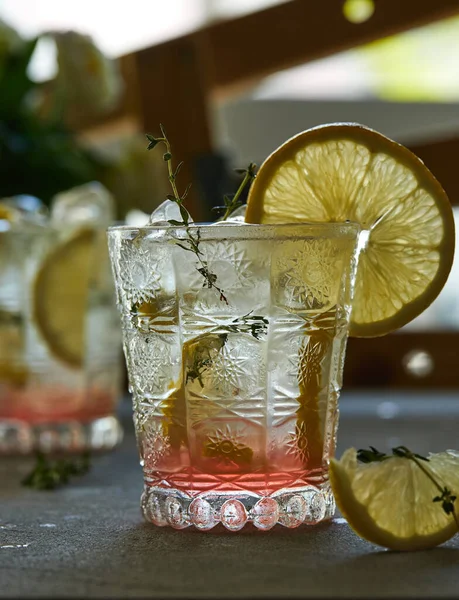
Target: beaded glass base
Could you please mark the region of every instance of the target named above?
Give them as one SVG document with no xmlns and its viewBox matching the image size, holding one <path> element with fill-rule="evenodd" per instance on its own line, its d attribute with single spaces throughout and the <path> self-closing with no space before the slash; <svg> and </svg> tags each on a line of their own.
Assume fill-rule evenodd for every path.
<svg viewBox="0 0 459 600">
<path fill-rule="evenodd" d="M 72 421 L 56 423 L 46 423 L 33 424 L 18 420 L 7 420 L 0 422 L 0 454 L 7 455 L 28 454 L 34 451 L 39 451 L 47 453 L 72 452 L 82 452 L 86 450 L 110 450 L 121 442 L 123 435 L 123 430 L 117 418 L 113 416 L 107 416 L 83 423 Z"/>
<path fill-rule="evenodd" d="M 202 531 L 210 530 L 220 522 L 228 531 L 240 531 L 247 523 L 251 523 L 260 530 L 269 530 L 277 524 L 290 528 L 295 528 L 303 524 L 313 525 L 332 517 L 335 511 L 335 500 L 328 484 L 321 489 L 313 486 L 281 489 L 268 496 L 263 496 L 250 492 L 238 491 L 219 492 L 213 491 L 193 496 L 185 492 L 175 489 L 146 486 L 141 499 L 142 512 L 146 520 L 158 526 L 170 526 L 177 529 L 193 526 Z"/>
<path fill-rule="evenodd" d="M 182 227 L 111 228 L 108 236 L 122 322 L 126 363 L 133 400 L 135 429 L 145 484 L 142 507 L 146 519 L 160 526 L 169 525 L 179 530 L 193 525 L 204 532 L 220 523 L 230 531 L 238 531 L 248 522 L 260 529 L 269 529 L 278 523 L 290 528 L 306 523 L 314 524 L 332 516 L 335 505 L 328 486 L 328 461 L 335 452 L 339 401 L 357 255 L 358 226 L 332 223 L 297 225 L 222 225 Z M 190 235 L 195 235 L 200 253 L 189 252 Z"/>
</svg>

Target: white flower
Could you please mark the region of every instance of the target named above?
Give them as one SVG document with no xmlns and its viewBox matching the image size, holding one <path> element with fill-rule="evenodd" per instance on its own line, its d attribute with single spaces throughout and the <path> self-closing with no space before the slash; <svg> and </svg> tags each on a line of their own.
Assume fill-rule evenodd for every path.
<svg viewBox="0 0 459 600">
<path fill-rule="evenodd" d="M 121 90 L 121 79 L 115 62 L 107 57 L 98 49 L 89 36 L 79 34 L 73 31 L 67 32 L 51 32 L 50 35 L 55 39 L 58 53 L 58 74 L 56 78 L 56 86 L 64 94 L 66 109 L 71 117 L 83 113 L 96 115 L 114 108 L 119 98 Z"/>
</svg>

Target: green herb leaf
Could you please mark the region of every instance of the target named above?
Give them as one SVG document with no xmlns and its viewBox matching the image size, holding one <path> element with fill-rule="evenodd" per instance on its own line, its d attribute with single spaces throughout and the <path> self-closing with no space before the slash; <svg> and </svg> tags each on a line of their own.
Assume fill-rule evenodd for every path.
<svg viewBox="0 0 459 600">
<path fill-rule="evenodd" d="M 244 203 L 241 197 L 241 195 L 245 188 L 255 177 L 256 163 L 250 163 L 247 169 L 235 169 L 235 171 L 244 175 L 243 181 L 241 183 L 235 194 L 231 197 L 228 195 L 224 196 L 224 200 L 226 208 L 226 210 L 221 220 L 224 221 L 229 218 L 232 213 Z"/>
<path fill-rule="evenodd" d="M 226 207 L 227 206 L 215 206 L 211 208 L 211 211 L 217 215 L 217 216 L 221 216 L 225 213 Z"/>
<path fill-rule="evenodd" d="M 169 181 L 171 184 L 173 194 L 167 195 L 167 199 L 174 202 L 179 206 L 180 212 L 183 222 L 172 220 L 168 222 L 177 226 L 183 225 L 186 229 L 188 239 L 181 243 L 175 242 L 179 247 L 195 254 L 201 266 L 198 270 L 202 275 L 204 279 L 203 287 L 214 288 L 219 294 L 220 300 L 228 303 L 225 295 L 222 289 L 214 284 L 218 277 L 210 271 L 206 263 L 202 259 L 202 253 L 199 248 L 200 238 L 200 232 L 198 227 L 195 238 L 189 228 L 191 217 L 187 209 L 183 206 L 183 202 L 187 196 L 192 184 L 188 185 L 182 195 L 179 194 L 176 184 L 176 178 L 184 162 L 179 163 L 174 171 L 172 167 L 172 150 L 164 128 L 162 124 L 159 125 L 163 136 L 162 138 L 156 138 L 148 133 L 147 138 L 150 142 L 149 149 L 160 142 L 166 145 L 166 151 L 163 155 L 163 159 L 167 164 Z"/>
<path fill-rule="evenodd" d="M 413 461 L 422 472 L 427 476 L 437 489 L 441 492 L 441 496 L 435 496 L 432 501 L 442 503 L 442 510 L 448 515 L 451 513 L 459 530 L 459 520 L 455 511 L 454 502 L 456 501 L 456 497 L 445 485 L 443 488 L 436 478 L 435 473 L 420 461 L 427 462 L 431 462 L 427 458 L 415 453 L 414 453 L 404 446 L 399 446 L 392 449 L 393 455 L 401 458 L 405 458 Z"/>
<path fill-rule="evenodd" d="M 184 226 L 188 226 L 189 224 L 189 222 L 190 216 L 186 208 L 181 204 L 179 206 L 180 213 L 182 217 Z"/>
<path fill-rule="evenodd" d="M 257 165 L 254 163 L 250 163 L 248 168 L 247 172 L 251 179 L 253 179 L 256 177 L 256 173 Z"/>
<path fill-rule="evenodd" d="M 267 327 L 269 324 L 269 320 L 262 316 L 252 316 L 252 311 L 242 317 L 235 318 L 230 325 L 221 326 L 222 328 L 229 332 L 236 333 L 249 333 L 256 339 L 260 340 L 262 335 L 267 334 Z M 226 336 L 229 334 L 222 334 Z"/>
<path fill-rule="evenodd" d="M 424 461 L 429 462 L 429 459 L 418 454 L 412 453 L 407 447 L 403 446 L 397 446 L 399 447 L 392 448 L 392 453 L 396 456 L 404 458 L 410 458 L 414 457 Z"/>
<path fill-rule="evenodd" d="M 192 183 L 188 184 L 184 192 L 181 197 L 182 202 L 184 200 L 185 200 L 188 194 L 190 189 L 191 189 Z"/>
<path fill-rule="evenodd" d="M 362 449 L 357 450 L 357 459 L 361 462 L 366 463 L 377 462 L 381 462 L 390 456 L 378 451 L 375 447 L 369 446 L 370 450 Z"/>
<path fill-rule="evenodd" d="M 429 459 L 426 457 L 422 456 L 418 454 L 414 454 L 415 457 L 426 462 L 429 462 Z"/>
<path fill-rule="evenodd" d="M 173 174 L 174 181 L 176 179 L 184 163 L 182 160 L 181 162 L 179 162 Z"/>
<path fill-rule="evenodd" d="M 22 485 L 41 490 L 52 490 L 67 484 L 72 476 L 77 476 L 82 475 L 88 472 L 90 468 L 90 455 L 86 452 L 79 458 L 73 460 L 69 459 L 59 459 L 53 463 L 50 459 L 47 459 L 43 453 L 38 452 L 36 456 L 36 464 L 32 471 L 22 480 Z"/>
<path fill-rule="evenodd" d="M 149 141 L 149 145 L 147 146 L 147 150 L 150 150 L 156 147 L 157 144 L 160 143 L 160 140 L 149 134 L 146 134 L 146 136 Z"/>
<path fill-rule="evenodd" d="M 181 248 L 187 251 L 193 251 L 190 247 L 186 247 L 185 245 L 178 242 L 176 242 L 176 245 Z M 183 225 L 183 223 L 180 224 Z"/>
</svg>

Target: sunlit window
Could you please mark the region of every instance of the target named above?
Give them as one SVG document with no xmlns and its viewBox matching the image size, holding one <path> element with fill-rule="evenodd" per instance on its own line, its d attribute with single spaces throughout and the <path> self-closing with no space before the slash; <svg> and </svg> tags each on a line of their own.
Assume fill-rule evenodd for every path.
<svg viewBox="0 0 459 600">
<path fill-rule="evenodd" d="M 210 18 L 214 17 L 225 18 L 234 17 L 249 13 L 258 11 L 287 1 L 288 0 L 207 0 L 206 4 Z"/>
<path fill-rule="evenodd" d="M 101 49 L 110 55 L 116 56 L 147 46 L 184 33 L 201 25 L 205 20 L 205 3 L 201 0 L 168 0 L 164 2 L 156 0 L 131 0 L 127 2 L 114 2 L 110 0 L 80 0 L 76 2 L 56 0 L 2 0 L 0 7 L 0 16 L 22 34 L 29 37 L 50 30 L 75 30 L 92 36 Z"/>
<path fill-rule="evenodd" d="M 353 99 L 376 98 L 392 101 L 412 101 L 453 102 L 459 100 L 459 18 L 455 17 L 397 35 L 345 52 L 270 76 L 254 88 L 253 95 L 257 98 L 344 98 Z"/>
<path fill-rule="evenodd" d="M 168 0 L 164 2 L 157 0 L 131 0 L 127 2 L 113 2 L 113 0 L 81 0 L 74 2 L 59 0 L 0 0 L 0 18 L 15 28 L 25 37 L 31 37 L 51 30 L 74 30 L 91 36 L 103 51 L 110 56 L 119 56 L 184 34 L 200 27 L 208 22 L 224 18 L 230 18 L 279 4 L 286 0 Z M 32 76 L 39 81 L 52 77 L 55 71 L 55 54 L 53 46 L 49 41 L 44 41 L 38 50 L 32 68 Z"/>
</svg>

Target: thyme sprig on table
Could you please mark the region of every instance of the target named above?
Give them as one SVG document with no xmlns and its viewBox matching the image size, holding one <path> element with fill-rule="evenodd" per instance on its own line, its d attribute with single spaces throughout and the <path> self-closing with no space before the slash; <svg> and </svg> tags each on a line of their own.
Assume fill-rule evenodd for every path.
<svg viewBox="0 0 459 600">
<path fill-rule="evenodd" d="M 24 486 L 42 490 L 51 490 L 64 485 L 68 484 L 72 476 L 80 476 L 88 472 L 91 467 L 89 452 L 85 452 L 82 456 L 74 459 L 58 459 L 53 461 L 40 452 L 36 453 L 36 464 L 30 473 L 21 482 Z"/>
<path fill-rule="evenodd" d="M 175 170 L 172 165 L 172 148 L 162 124 L 160 123 L 161 137 L 156 137 L 150 134 L 145 134 L 149 142 L 147 150 L 151 150 L 161 143 L 165 145 L 166 149 L 162 159 L 167 163 L 169 181 L 171 185 L 173 194 L 167 194 L 167 199 L 178 204 L 182 221 L 171 219 L 167 222 L 175 226 L 185 226 L 187 238 L 183 243 L 176 242 L 179 247 L 195 254 L 200 265 L 197 269 L 204 279 L 203 287 L 215 290 L 219 295 L 220 300 L 229 303 L 223 290 L 217 283 L 217 275 L 210 270 L 207 262 L 204 258 L 200 246 L 201 237 L 199 227 L 194 233 L 190 226 L 192 222 L 191 216 L 184 203 L 189 191 L 191 184 L 187 186 L 184 192 L 180 194 L 177 187 L 177 177 L 183 165 L 183 161 L 178 163 Z M 224 196 L 224 213 L 222 221 L 226 220 L 236 209 L 242 205 L 241 195 L 246 185 L 254 179 L 256 167 L 255 163 L 250 163 L 249 168 L 236 171 L 244 173 L 244 178 L 235 194 Z"/>
<path fill-rule="evenodd" d="M 399 446 L 392 449 L 392 455 L 395 456 L 412 460 L 431 481 L 440 493 L 440 495 L 433 498 L 433 502 L 441 502 L 443 511 L 448 515 L 452 515 L 459 530 L 459 520 L 455 508 L 455 502 L 457 498 L 447 486 L 443 486 L 435 477 L 431 470 L 424 464 L 429 462 L 428 458 L 412 452 L 405 446 Z M 391 456 L 378 451 L 375 447 L 370 446 L 370 450 L 363 449 L 357 450 L 357 459 L 361 462 L 366 463 L 377 462 L 381 462 L 391 457 Z"/>
</svg>

